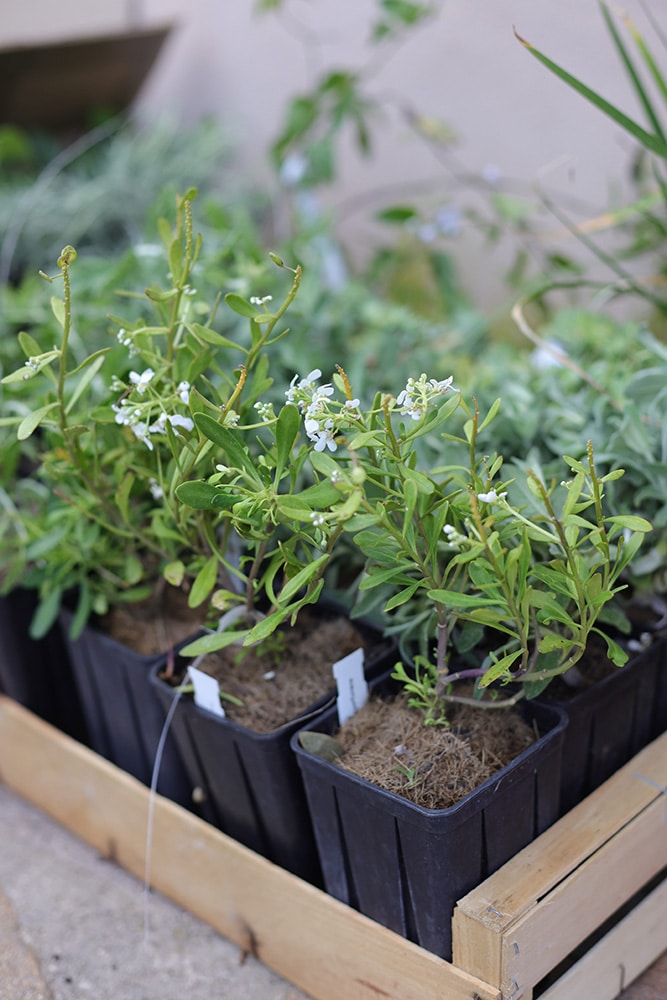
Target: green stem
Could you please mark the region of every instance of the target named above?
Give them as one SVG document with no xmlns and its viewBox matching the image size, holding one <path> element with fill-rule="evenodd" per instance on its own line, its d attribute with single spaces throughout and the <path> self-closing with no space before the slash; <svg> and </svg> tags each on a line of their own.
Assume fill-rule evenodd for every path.
<svg viewBox="0 0 667 1000">
<path fill-rule="evenodd" d="M 65 402 L 65 381 L 67 374 L 67 356 L 69 336 L 71 329 L 71 286 L 69 272 L 69 268 L 76 258 L 76 251 L 69 245 L 63 249 L 58 261 L 63 281 L 64 295 L 64 312 L 57 388 L 59 421 L 60 429 L 69 452 L 67 418 Z"/>
</svg>

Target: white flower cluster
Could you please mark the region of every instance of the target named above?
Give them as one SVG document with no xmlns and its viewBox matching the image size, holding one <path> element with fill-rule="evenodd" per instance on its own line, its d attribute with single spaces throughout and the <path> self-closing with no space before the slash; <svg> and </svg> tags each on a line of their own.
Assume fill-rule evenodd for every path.
<svg viewBox="0 0 667 1000">
<path fill-rule="evenodd" d="M 317 381 L 322 375 L 321 370 L 315 369 L 305 377 L 300 379 L 298 375 L 294 376 L 285 394 L 289 402 L 298 406 L 304 416 L 304 425 L 308 438 L 315 443 L 315 451 L 322 451 L 327 447 L 332 453 L 337 450 L 334 415 L 329 406 L 329 398 L 334 394 L 334 387 L 330 384 L 316 386 Z"/>
<path fill-rule="evenodd" d="M 254 408 L 257 412 L 261 420 L 266 423 L 272 422 L 275 418 L 275 414 L 273 404 L 259 401 L 254 404 Z"/>
<path fill-rule="evenodd" d="M 120 425 L 129 427 L 137 438 L 145 444 L 152 451 L 154 447 L 150 434 L 165 434 L 168 423 L 174 429 L 180 428 L 188 432 L 194 430 L 194 423 L 191 417 L 177 413 L 168 413 L 163 409 L 155 421 L 151 422 L 151 410 L 154 405 L 152 401 L 137 403 L 124 397 L 118 404 L 111 404 L 115 415 L 115 422 Z M 150 367 L 141 373 L 130 371 L 128 378 L 131 385 L 142 397 L 156 374 Z M 184 405 L 188 405 L 191 386 L 188 381 L 180 381 L 175 393 Z M 114 376 L 111 387 L 115 391 L 125 386 Z"/>
<path fill-rule="evenodd" d="M 452 384 L 453 375 L 444 380 L 428 379 L 425 373 L 422 373 L 419 379 L 409 378 L 405 387 L 399 394 L 396 400 L 398 406 L 401 407 L 400 412 L 405 414 L 415 421 L 421 420 L 425 414 L 429 406 L 435 398 L 449 391 L 457 391 Z"/>
<path fill-rule="evenodd" d="M 121 328 L 118 332 L 116 336 L 117 339 L 120 344 L 128 349 L 128 352 L 131 357 L 137 354 L 138 352 L 131 337 L 126 330 Z"/>
<path fill-rule="evenodd" d="M 443 528 L 443 532 L 446 536 L 448 545 L 454 550 L 459 551 L 468 540 L 467 536 L 459 531 L 452 524 L 445 524 Z"/>
<path fill-rule="evenodd" d="M 150 368 L 148 368 L 140 374 L 134 371 L 130 371 L 129 376 L 130 381 L 136 388 L 139 393 L 143 395 L 147 387 L 154 376 L 154 371 Z"/>
<path fill-rule="evenodd" d="M 477 493 L 477 499 L 484 503 L 495 504 L 506 498 L 508 492 L 504 491 L 499 493 L 494 489 L 492 489 L 488 492 Z"/>
</svg>

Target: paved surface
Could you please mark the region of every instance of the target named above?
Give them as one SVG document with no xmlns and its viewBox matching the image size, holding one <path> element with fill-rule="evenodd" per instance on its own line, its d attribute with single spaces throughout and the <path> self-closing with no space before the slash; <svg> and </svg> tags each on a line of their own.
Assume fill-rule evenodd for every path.
<svg viewBox="0 0 667 1000">
<path fill-rule="evenodd" d="M 147 901 L 141 883 L 107 860 L 0 784 L 0 1000 L 184 1000 L 307 1000 L 307 996 L 250 958 L 241 964 L 238 948 L 161 896 L 152 892 Z M 667 1000 L 667 955 L 662 958 L 622 995 L 623 1000 Z M 146 904 L 150 929 L 145 935 Z"/>
<path fill-rule="evenodd" d="M 305 995 L 250 957 L 241 965 L 239 949 L 159 894 L 151 893 L 147 900 L 149 931 L 144 933 L 146 897 L 140 882 L 100 855 L 0 784 L 0 1000 L 184 1000 L 307 1000 Z"/>
</svg>

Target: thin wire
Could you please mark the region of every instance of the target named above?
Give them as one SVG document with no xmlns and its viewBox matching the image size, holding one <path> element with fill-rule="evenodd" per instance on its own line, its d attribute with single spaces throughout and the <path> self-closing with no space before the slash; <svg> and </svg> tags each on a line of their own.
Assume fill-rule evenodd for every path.
<svg viewBox="0 0 667 1000">
<path fill-rule="evenodd" d="M 182 689 L 176 689 L 175 696 L 166 717 L 157 746 L 151 780 L 147 823 L 145 853 L 144 892 L 144 945 L 148 942 L 149 930 L 149 904 L 152 849 L 156 790 L 163 753 L 169 729 L 182 693 Z"/>
</svg>

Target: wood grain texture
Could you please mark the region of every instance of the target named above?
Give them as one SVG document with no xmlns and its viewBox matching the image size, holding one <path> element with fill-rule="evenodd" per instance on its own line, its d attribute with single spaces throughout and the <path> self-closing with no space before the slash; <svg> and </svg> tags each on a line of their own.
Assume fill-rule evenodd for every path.
<svg viewBox="0 0 667 1000">
<path fill-rule="evenodd" d="M 151 854 L 151 885 L 210 925 L 317 1000 L 339 1000 L 344 996 L 370 1000 L 501 1000 L 500 991 L 403 939 L 258 856 L 171 802 L 156 796 Z M 0 695 L 0 780 L 138 878 L 144 878 L 149 794 L 142 784 Z"/>
<path fill-rule="evenodd" d="M 541 996 L 540 1000 L 589 1000 L 594 997 L 598 1000 L 614 1000 L 622 990 L 648 968 L 665 946 L 665 936 L 664 925 L 667 912 L 667 881 L 660 885 L 562 977 Z"/>
<path fill-rule="evenodd" d="M 667 785 L 667 733 L 636 756 L 599 789 L 460 902 L 454 914 L 454 964 L 501 988 L 503 996 L 529 997 L 533 987 L 591 933 L 667 865 L 667 802 L 663 790 Z M 667 929 L 651 947 L 651 961 L 667 946 Z"/>
</svg>

